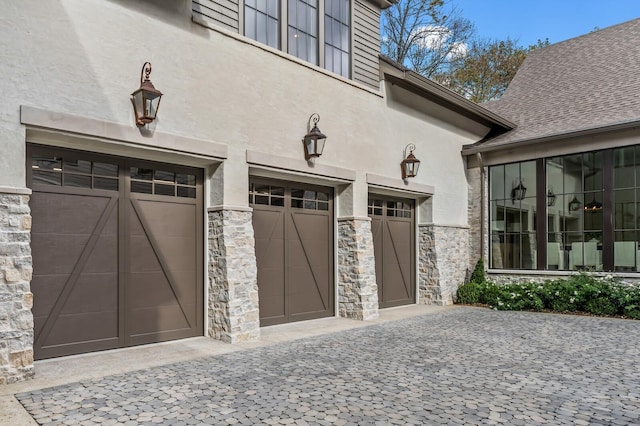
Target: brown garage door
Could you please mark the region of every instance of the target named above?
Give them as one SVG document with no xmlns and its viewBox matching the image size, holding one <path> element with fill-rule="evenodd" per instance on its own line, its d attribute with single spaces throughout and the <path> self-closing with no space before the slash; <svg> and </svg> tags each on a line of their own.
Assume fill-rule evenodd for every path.
<svg viewBox="0 0 640 426">
<path fill-rule="evenodd" d="M 376 267 L 376 279 L 378 287 L 379 306 L 382 308 L 415 303 L 415 270 L 414 204 L 413 200 L 398 199 L 374 195 L 369 195 L 368 212 L 372 220 L 372 229 Z"/>
<path fill-rule="evenodd" d="M 260 308 L 260 321 L 262 326 L 329 316 L 333 315 L 333 192 L 331 188 L 276 181 L 252 180 L 250 184 L 250 203 L 253 208 L 253 223 L 255 238 Z"/>
<path fill-rule="evenodd" d="M 30 204 L 33 219 L 32 238 L 35 345 L 35 357 L 39 359 L 201 335 L 203 331 L 202 305 L 203 287 L 202 170 L 67 150 L 29 145 L 28 150 L 28 182 L 33 191 Z"/>
</svg>

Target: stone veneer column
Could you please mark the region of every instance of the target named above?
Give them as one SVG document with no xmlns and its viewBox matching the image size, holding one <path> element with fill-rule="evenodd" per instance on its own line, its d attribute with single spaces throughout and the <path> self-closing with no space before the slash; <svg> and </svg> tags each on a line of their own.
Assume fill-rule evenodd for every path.
<svg viewBox="0 0 640 426">
<path fill-rule="evenodd" d="M 482 223 L 483 216 L 482 213 L 485 208 L 482 204 L 483 199 L 482 194 L 485 189 L 482 183 L 482 175 L 480 167 L 466 170 L 468 185 L 468 221 L 470 229 L 470 246 L 469 267 L 473 269 L 476 263 L 481 257 L 485 258 L 485 253 L 481 253 L 481 248 L 486 247 L 486 242 L 483 246 L 482 241 L 484 237 L 483 232 L 486 223 Z"/>
<path fill-rule="evenodd" d="M 0 384 L 10 383 L 34 377 L 33 354 L 34 327 L 32 311 L 33 295 L 30 290 L 30 284 L 32 273 L 32 263 L 30 243 L 31 221 L 30 210 L 28 204 L 31 191 L 27 189 L 18 189 L 0 188 Z"/>
<path fill-rule="evenodd" d="M 370 320 L 378 317 L 378 296 L 375 271 L 375 260 L 370 218 L 347 218 L 338 220 L 338 300 L 339 316 L 362 320 Z"/>
<path fill-rule="evenodd" d="M 252 212 L 248 209 L 221 209 L 208 211 L 209 248 L 208 259 L 209 282 L 208 289 L 208 336 L 230 343 L 255 340 L 260 338 L 259 310 L 254 232 L 252 225 Z"/>
<path fill-rule="evenodd" d="M 469 251 L 470 245 L 468 228 L 451 226 L 439 226 L 431 224 L 419 226 L 419 300 L 421 304 L 449 305 L 453 303 L 453 298 L 458 287 L 464 283 L 469 271 Z"/>
</svg>

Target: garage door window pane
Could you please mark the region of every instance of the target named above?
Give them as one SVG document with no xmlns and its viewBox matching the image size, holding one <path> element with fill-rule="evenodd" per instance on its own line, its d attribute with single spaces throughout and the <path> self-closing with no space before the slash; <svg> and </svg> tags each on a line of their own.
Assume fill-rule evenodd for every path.
<svg viewBox="0 0 640 426">
<path fill-rule="evenodd" d="M 148 182 L 143 182 L 133 181 L 131 184 L 131 191 L 134 192 L 139 193 L 152 194 L 153 192 L 152 184 Z"/>
<path fill-rule="evenodd" d="M 196 179 L 194 175 L 177 173 L 179 174 L 176 174 L 176 183 L 183 185 L 187 185 L 194 186 L 196 185 Z"/>
<path fill-rule="evenodd" d="M 70 174 L 65 174 L 64 179 L 64 186 L 77 187 L 87 188 L 91 188 L 91 176 L 87 176 Z"/>
<path fill-rule="evenodd" d="M 160 184 L 156 183 L 154 193 L 157 195 L 175 196 L 175 186 L 171 185 Z"/>
<path fill-rule="evenodd" d="M 62 171 L 62 162 L 60 157 L 50 157 L 34 156 L 32 160 L 32 169 L 37 170 L 48 170 L 60 172 Z"/>
<path fill-rule="evenodd" d="M 83 160 L 64 160 L 64 173 L 70 172 L 75 173 L 91 174 L 91 162 Z"/>
<path fill-rule="evenodd" d="M 196 198 L 196 189 L 192 187 L 186 187 L 178 186 L 177 189 L 177 195 L 178 197 L 191 198 Z"/>
<path fill-rule="evenodd" d="M 175 182 L 175 174 L 172 172 L 162 171 L 160 170 L 156 170 L 155 173 L 154 179 L 160 181 L 171 182 Z"/>
<path fill-rule="evenodd" d="M 98 162 L 93 162 L 93 175 L 105 176 L 118 177 L 118 165 Z"/>
<path fill-rule="evenodd" d="M 33 170 L 33 183 L 38 184 L 55 185 L 60 186 L 62 183 L 62 177 L 61 173 L 52 172 L 37 170 Z"/>
<path fill-rule="evenodd" d="M 152 180 L 153 176 L 153 170 L 144 168 L 132 167 L 131 170 L 131 179 L 146 180 Z"/>
<path fill-rule="evenodd" d="M 257 195 L 256 194 L 254 203 L 256 204 L 267 205 L 269 204 L 269 197 L 267 196 L 263 196 Z"/>
<path fill-rule="evenodd" d="M 95 177 L 94 180 L 94 187 L 95 189 L 99 189 L 117 191 L 119 187 L 117 179 L 97 177 Z"/>
</svg>

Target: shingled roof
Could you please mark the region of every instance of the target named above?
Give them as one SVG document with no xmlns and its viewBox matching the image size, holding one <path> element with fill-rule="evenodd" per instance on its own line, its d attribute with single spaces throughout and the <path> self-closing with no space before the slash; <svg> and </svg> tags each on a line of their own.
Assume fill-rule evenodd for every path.
<svg viewBox="0 0 640 426">
<path fill-rule="evenodd" d="M 483 104 L 485 108 L 517 124 L 515 129 L 466 147 L 467 150 L 481 150 L 530 141 L 547 140 L 558 137 L 591 132 L 603 129 L 640 125 L 640 19 L 636 19 L 546 47 L 532 51 L 525 60 L 501 99 Z"/>
</svg>

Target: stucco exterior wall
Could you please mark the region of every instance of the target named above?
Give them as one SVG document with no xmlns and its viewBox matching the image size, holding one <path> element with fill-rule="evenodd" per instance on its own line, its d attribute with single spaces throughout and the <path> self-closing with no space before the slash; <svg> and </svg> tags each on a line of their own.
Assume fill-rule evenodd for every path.
<svg viewBox="0 0 640 426">
<path fill-rule="evenodd" d="M 230 341 L 249 340 L 259 336 L 254 265 L 248 267 L 249 278 L 238 277 L 217 263 L 217 250 L 225 249 L 225 261 L 251 260 L 251 235 L 247 191 L 251 174 L 333 186 L 337 193 L 337 222 L 367 218 L 367 195 L 372 188 L 394 191 L 393 195 L 422 200 L 420 223 L 429 222 L 438 259 L 433 259 L 440 275 L 440 294 L 434 302 L 446 304 L 468 268 L 468 179 L 460 152 L 463 145 L 475 142 L 489 130 L 474 121 L 417 95 L 382 82 L 378 90 L 341 77 L 223 29 L 213 30 L 193 22 L 190 0 L 25 0 L 18 2 L 4 2 L 0 16 L 0 40 L 10 41 L 0 49 L 0 185 L 7 193 L 26 193 L 26 142 L 31 142 L 200 167 L 205 170 L 205 207 L 209 207 L 206 241 L 208 290 L 207 334 Z M 140 86 L 140 69 L 147 60 L 152 63 L 151 81 L 164 93 L 156 121 L 143 129 L 135 126 L 130 94 Z M 21 346 L 0 355 L 13 365 L 11 375 L 0 373 L 0 381 L 26 379 L 33 374 L 32 355 L 33 325 L 20 334 Z M 362 273 L 354 280 L 368 297 L 359 316 L 373 319 L 376 311 L 371 262 L 372 247 L 366 246 L 367 259 L 349 265 Z M 328 136 L 323 156 L 310 163 L 304 159 L 302 142 L 311 113 L 320 114 L 319 128 Z M 408 143 L 416 144 L 415 156 L 421 160 L 420 173 L 408 183 L 401 180 L 400 163 Z M 30 288 L 26 277 L 19 292 L 26 302 L 0 322 L 1 330 L 14 314 L 30 322 Z M 228 248 L 237 233 L 244 235 L 241 256 Z M 369 241 L 369 230 L 355 231 L 351 239 Z M 0 295 L 9 292 L 12 283 L 0 281 Z M 226 222 L 225 212 L 244 212 L 231 216 L 241 225 Z M 31 257 L 20 263 L 26 272 L 31 268 Z"/>
<path fill-rule="evenodd" d="M 28 0 L 4 5 L 0 22 L 2 39 L 13 41 L 4 46 L 0 70 L 3 101 L 0 107 L 0 149 L 5 153 L 0 160 L 0 185 L 25 187 L 24 153 L 25 129 L 20 124 L 19 107 L 25 105 L 134 126 L 130 93 L 139 87 L 140 68 L 146 60 L 153 64 L 151 80 L 164 94 L 154 131 L 181 135 L 227 145 L 233 180 L 228 178 L 224 204 L 246 206 L 247 172 L 242 167 L 247 149 L 279 155 L 299 161 L 300 168 L 314 171 L 304 162 L 301 139 L 307 131 L 308 118 L 314 112 L 321 114 L 320 128 L 328 137 L 324 153 L 317 163 L 352 169 L 360 173 L 371 171 L 400 180 L 400 166 L 404 148 L 409 142 L 418 145 L 415 154 L 422 162 L 421 171 L 415 182 L 435 186 L 433 221 L 466 226 L 466 189 L 463 164 L 459 154 L 462 144 L 475 141 L 478 136 L 389 103 L 382 91 L 372 90 L 231 33 L 212 31 L 192 22 L 189 1 L 44 0 Z M 353 214 L 366 216 L 366 206 L 362 203 Z M 88 142 L 88 150 L 99 148 Z"/>
</svg>

